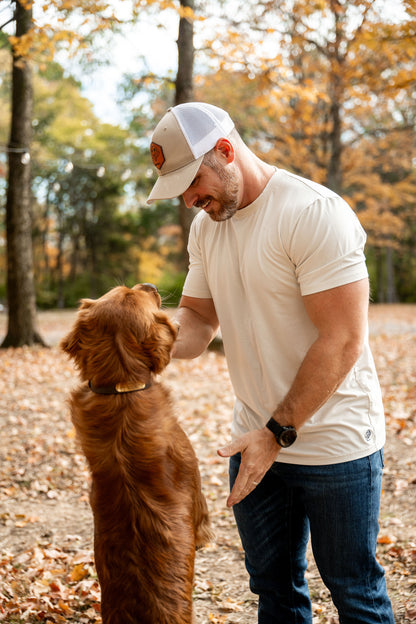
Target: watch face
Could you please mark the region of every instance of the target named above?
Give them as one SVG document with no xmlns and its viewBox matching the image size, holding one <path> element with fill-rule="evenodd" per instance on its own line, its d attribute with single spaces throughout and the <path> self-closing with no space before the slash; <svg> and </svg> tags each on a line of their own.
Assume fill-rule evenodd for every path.
<svg viewBox="0 0 416 624">
<path fill-rule="evenodd" d="M 279 442 L 281 446 L 286 448 L 287 447 L 291 446 L 295 441 L 297 437 L 297 433 L 295 429 L 293 428 L 288 428 L 283 431 L 282 432 L 279 437 Z"/>
</svg>

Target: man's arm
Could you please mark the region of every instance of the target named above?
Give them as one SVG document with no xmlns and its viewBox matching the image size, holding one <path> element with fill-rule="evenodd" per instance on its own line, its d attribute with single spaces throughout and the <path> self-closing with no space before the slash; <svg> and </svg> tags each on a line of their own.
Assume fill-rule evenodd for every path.
<svg viewBox="0 0 416 624">
<path fill-rule="evenodd" d="M 350 284 L 307 296 L 303 300 L 308 315 L 318 331 L 318 337 L 308 351 L 286 396 L 273 412 L 273 417 L 282 426 L 292 425 L 298 430 L 335 392 L 355 363 L 362 351 L 367 326 L 369 291 L 368 279 L 364 279 Z M 242 460 L 238 476 L 227 503 L 230 507 L 239 502 L 256 487 L 272 464 L 281 448 L 268 428 L 249 432 L 228 446 L 218 451 L 221 456 L 226 457 L 242 452 Z"/>
<path fill-rule="evenodd" d="M 286 397 L 273 413 L 273 417 L 282 425 L 290 424 L 298 429 L 330 398 L 342 382 L 361 354 L 367 328 L 369 289 L 368 280 L 366 279 L 337 288 L 304 297 L 303 301 L 308 315 L 318 330 L 318 337 L 309 350 Z"/>
<path fill-rule="evenodd" d="M 203 299 L 190 297 L 183 295 L 180 302 L 178 310 L 175 316 L 175 321 L 179 324 L 180 330 L 172 351 L 172 358 L 178 358 L 189 359 L 197 357 L 206 349 L 208 345 L 215 336 L 218 330 L 219 325 L 214 304 L 212 299 Z"/>
</svg>

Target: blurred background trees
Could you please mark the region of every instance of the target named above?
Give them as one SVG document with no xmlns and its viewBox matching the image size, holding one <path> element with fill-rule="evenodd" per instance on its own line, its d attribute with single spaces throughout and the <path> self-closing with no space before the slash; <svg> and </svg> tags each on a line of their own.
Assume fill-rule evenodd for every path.
<svg viewBox="0 0 416 624">
<path fill-rule="evenodd" d="M 169 106 L 194 99 L 208 101 L 228 109 L 245 141 L 262 159 L 332 187 L 350 203 L 368 233 L 367 255 L 374 301 L 416 301 L 416 172 L 415 167 L 416 63 L 416 10 L 411 0 L 250 0 L 231 2 L 168 2 L 54 0 L 48 3 L 4 0 L 3 5 L 12 12 L 0 12 L 0 27 L 3 23 L 0 45 L 0 301 L 10 304 L 10 265 L 6 252 L 6 214 L 11 162 L 24 173 L 30 171 L 30 230 L 37 306 L 48 307 L 74 306 L 81 296 L 98 296 L 115 284 L 155 281 L 172 304 L 177 302 L 186 269 L 186 241 L 190 218 L 178 199 L 147 206 L 144 201 L 156 177 L 148 152 L 151 130 Z M 111 124 L 100 119 L 84 93 L 90 69 L 101 62 L 100 40 L 117 46 L 117 33 L 146 21 L 163 27 L 169 14 L 170 31 L 165 37 L 177 38 L 177 71 L 155 75 L 142 69 L 119 76 L 119 103 L 124 121 Z M 14 56 L 31 65 L 33 78 L 30 163 L 21 152 L 10 152 Z M 33 27 L 25 35 L 13 30 L 18 5 L 34 13 Z M 76 79 L 68 72 L 70 54 L 80 61 Z M 23 187 L 16 194 L 23 207 Z"/>
</svg>

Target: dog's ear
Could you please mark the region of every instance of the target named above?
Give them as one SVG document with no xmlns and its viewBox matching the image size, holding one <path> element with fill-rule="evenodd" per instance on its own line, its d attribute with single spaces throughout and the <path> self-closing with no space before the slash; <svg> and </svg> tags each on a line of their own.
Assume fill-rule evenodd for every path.
<svg viewBox="0 0 416 624">
<path fill-rule="evenodd" d="M 65 352 L 71 357 L 75 357 L 78 351 L 79 347 L 79 335 L 76 327 L 74 327 L 68 335 L 61 340 L 59 345 L 61 349 Z"/>
<path fill-rule="evenodd" d="M 177 335 L 177 328 L 171 322 L 164 312 L 158 312 L 153 315 L 155 321 L 151 335 L 144 341 L 144 345 L 150 356 L 151 366 L 151 371 L 157 374 L 161 373 L 170 361 L 170 354 Z"/>
<path fill-rule="evenodd" d="M 86 309 L 88 309 L 93 306 L 96 302 L 96 301 L 91 299 L 87 299 L 83 298 L 85 299 L 81 299 L 79 309 L 80 311 Z"/>
<path fill-rule="evenodd" d="M 75 360 L 80 349 L 80 341 L 83 331 L 83 311 L 87 310 L 95 303 L 94 300 L 88 299 L 82 299 L 80 303 L 79 312 L 78 310 L 77 318 L 73 327 L 69 334 L 62 339 L 59 346 L 65 352 Z"/>
</svg>

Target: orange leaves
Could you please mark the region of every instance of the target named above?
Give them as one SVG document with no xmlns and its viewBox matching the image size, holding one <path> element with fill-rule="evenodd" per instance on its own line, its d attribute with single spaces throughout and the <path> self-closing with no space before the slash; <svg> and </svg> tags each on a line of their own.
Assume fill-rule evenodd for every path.
<svg viewBox="0 0 416 624">
<path fill-rule="evenodd" d="M 223 106 L 229 110 L 235 107 L 234 117 L 247 136 L 262 138 L 253 146 L 260 157 L 307 177 L 334 186 L 351 200 L 369 234 L 369 244 L 382 246 L 393 238 L 402 247 L 415 219 L 416 182 L 412 165 L 414 153 L 414 131 L 410 116 L 414 106 L 411 87 L 416 77 L 414 25 L 412 3 L 405 0 L 406 14 L 400 0 L 393 15 L 383 9 L 384 5 L 371 1 L 330 2 L 326 0 L 299 0 L 292 2 L 257 2 L 253 13 L 241 11 L 238 31 L 225 27 L 209 44 L 218 67 L 225 72 L 205 78 L 205 88 L 198 97 L 222 97 L 222 91 L 228 90 Z M 256 84 L 258 98 L 254 99 L 248 86 L 241 95 L 241 85 L 248 77 Z M 231 91 L 228 84 L 237 77 L 240 90 Z M 329 175 L 336 167 L 336 174 L 331 180 Z"/>
<path fill-rule="evenodd" d="M 24 58 L 35 58 L 39 62 L 41 58 L 47 61 L 52 60 L 58 47 L 64 46 L 68 52 L 73 54 L 84 46 L 86 36 L 91 37 L 100 32 L 110 29 L 116 24 L 120 23 L 116 10 L 111 2 L 96 0 L 51 0 L 42 4 L 41 9 L 44 15 L 33 23 L 33 27 L 27 34 L 19 37 L 10 36 L 9 41 L 16 56 Z M 30 9 L 34 2 L 26 0 L 21 2 L 25 9 Z"/>
<path fill-rule="evenodd" d="M 9 36 L 9 42 L 12 46 L 15 57 L 26 57 L 32 49 L 34 41 L 35 32 L 32 28 L 28 33 L 19 37 L 13 36 Z"/>
<path fill-rule="evenodd" d="M 213 623 L 214 624 L 225 624 L 227 621 L 227 615 L 214 615 L 213 613 L 209 613 L 208 617 L 208 621 Z"/>
<path fill-rule="evenodd" d="M 394 536 L 384 535 L 379 535 L 377 541 L 377 543 L 382 544 L 391 544 L 396 542 L 397 540 Z"/>
<path fill-rule="evenodd" d="M 39 9 L 44 14 L 35 21 L 33 28 L 28 36 L 8 38 L 15 54 L 24 58 L 29 57 L 39 59 L 39 55 L 46 55 L 46 60 L 52 60 L 58 47 L 65 47 L 70 54 L 74 54 L 85 46 L 91 47 L 91 41 L 94 36 L 123 23 L 130 23 L 140 12 L 155 4 L 160 12 L 167 10 L 173 11 L 178 14 L 180 18 L 203 21 L 203 16 L 195 14 L 191 7 L 183 7 L 173 0 L 136 0 L 129 2 L 122 0 L 116 5 L 108 0 L 50 0 L 41 4 Z M 27 9 L 32 8 L 33 0 L 22 0 L 21 4 Z"/>
<path fill-rule="evenodd" d="M 34 2 L 33 0 L 20 0 L 20 4 L 24 7 L 25 10 L 29 10 L 32 9 Z"/>
<path fill-rule="evenodd" d="M 85 568 L 83 564 L 78 564 L 74 566 L 74 567 L 71 571 L 70 575 L 72 581 L 80 581 L 85 578 L 88 574 L 88 570 Z"/>
<path fill-rule="evenodd" d="M 87 622 L 92 624 L 99 621 L 99 588 L 96 580 L 92 575 L 92 563 L 90 555 L 83 555 L 90 564 L 81 578 L 73 577 L 72 572 L 80 564 L 73 566 L 74 561 L 79 557 L 57 549 L 44 549 L 35 547 L 14 557 L 10 555 L 3 557 L 0 561 L 0 572 L 3 580 L 0 590 L 0 595 L 3 612 L 0 611 L 0 621 L 9 621 L 14 616 L 18 622 L 26 622 L 33 621 L 34 616 L 38 620 L 57 624 L 67 622 L 73 617 L 81 602 L 85 607 L 85 612 L 89 611 L 88 619 L 75 617 L 77 622 Z"/>
</svg>

